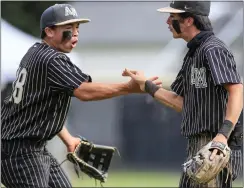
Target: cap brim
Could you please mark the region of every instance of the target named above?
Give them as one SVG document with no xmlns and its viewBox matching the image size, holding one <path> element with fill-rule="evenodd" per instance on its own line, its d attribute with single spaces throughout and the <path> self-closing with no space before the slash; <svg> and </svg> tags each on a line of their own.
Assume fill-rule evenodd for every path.
<svg viewBox="0 0 244 188">
<path fill-rule="evenodd" d="M 68 25 L 66 24 L 77 23 L 87 23 L 91 21 L 90 19 L 73 19 L 69 20 L 55 24 L 55 26 Z"/>
<path fill-rule="evenodd" d="M 178 9 L 177 9 L 170 7 L 163 7 L 165 8 L 161 8 L 157 9 L 157 11 L 165 13 L 183 13 L 186 11 Z"/>
</svg>

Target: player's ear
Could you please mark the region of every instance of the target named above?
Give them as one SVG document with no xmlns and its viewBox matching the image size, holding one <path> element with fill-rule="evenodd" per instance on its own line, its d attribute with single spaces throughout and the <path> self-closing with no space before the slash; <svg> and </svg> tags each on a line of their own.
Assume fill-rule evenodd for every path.
<svg viewBox="0 0 244 188">
<path fill-rule="evenodd" d="M 54 36 L 54 30 L 52 28 L 46 27 L 44 30 L 47 36 L 51 38 Z"/>
<path fill-rule="evenodd" d="M 189 26 L 193 25 L 194 21 L 194 18 L 190 17 L 187 17 L 185 20 L 187 24 L 187 26 Z"/>
</svg>

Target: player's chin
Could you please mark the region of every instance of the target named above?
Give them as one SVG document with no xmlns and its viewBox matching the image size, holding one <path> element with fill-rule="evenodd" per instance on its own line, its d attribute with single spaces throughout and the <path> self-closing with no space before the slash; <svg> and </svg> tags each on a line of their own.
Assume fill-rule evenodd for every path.
<svg viewBox="0 0 244 188">
<path fill-rule="evenodd" d="M 173 38 L 177 38 L 177 33 L 172 29 L 170 29 L 170 31 L 172 34 L 172 36 Z"/>
<path fill-rule="evenodd" d="M 66 48 L 61 50 L 63 51 L 61 52 L 66 53 L 70 53 L 71 52 L 73 48 Z"/>
<path fill-rule="evenodd" d="M 72 45 L 67 45 L 64 49 L 63 47 L 63 52 L 65 53 L 69 53 L 76 47 Z"/>
<path fill-rule="evenodd" d="M 173 38 L 178 39 L 176 38 L 180 38 L 179 34 L 175 33 L 173 33 Z"/>
</svg>

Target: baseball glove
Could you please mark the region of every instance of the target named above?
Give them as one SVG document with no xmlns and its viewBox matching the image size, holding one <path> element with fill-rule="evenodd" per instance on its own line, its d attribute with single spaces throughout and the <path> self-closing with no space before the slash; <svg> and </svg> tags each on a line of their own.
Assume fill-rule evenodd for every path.
<svg viewBox="0 0 244 188">
<path fill-rule="evenodd" d="M 200 150 L 198 151 L 194 157 L 185 163 L 183 165 L 184 169 L 184 173 L 185 171 L 189 177 L 199 184 L 203 183 L 207 183 L 214 179 L 222 169 L 226 167 L 229 163 L 230 156 L 231 152 L 230 148 L 226 145 L 220 142 L 216 142 L 212 141 L 213 142 L 210 142 L 206 145 Z M 211 154 L 214 149 L 218 149 L 219 151 L 215 157 L 211 162 L 210 158 Z"/>
<path fill-rule="evenodd" d="M 83 172 L 89 176 L 90 177 L 100 181 L 102 184 L 106 181 L 108 174 L 108 170 L 114 153 L 117 149 L 114 147 L 107 146 L 94 144 L 90 142 L 84 138 L 82 138 L 80 143 L 73 152 L 69 152 L 67 155 L 68 162 L 69 161 L 74 164 L 75 170 L 79 178 L 79 170 Z"/>
</svg>

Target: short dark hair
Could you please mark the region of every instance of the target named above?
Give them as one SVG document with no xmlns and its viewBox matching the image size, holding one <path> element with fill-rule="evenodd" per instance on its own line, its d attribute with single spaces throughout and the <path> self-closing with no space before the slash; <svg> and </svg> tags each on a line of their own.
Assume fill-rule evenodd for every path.
<svg viewBox="0 0 244 188">
<path fill-rule="evenodd" d="M 198 15 L 187 12 L 183 13 L 180 13 L 179 16 L 184 19 L 190 17 L 192 17 L 194 20 L 193 24 L 197 27 L 196 28 L 200 30 L 201 31 L 211 31 L 213 30 L 212 25 L 210 19 L 206 16 Z"/>
<path fill-rule="evenodd" d="M 44 39 L 46 35 L 45 31 L 43 29 L 41 32 L 41 39 Z"/>
<path fill-rule="evenodd" d="M 41 39 L 43 39 L 47 36 L 46 35 L 45 29 L 41 31 Z M 51 26 L 48 28 L 55 29 L 56 26 Z"/>
</svg>

